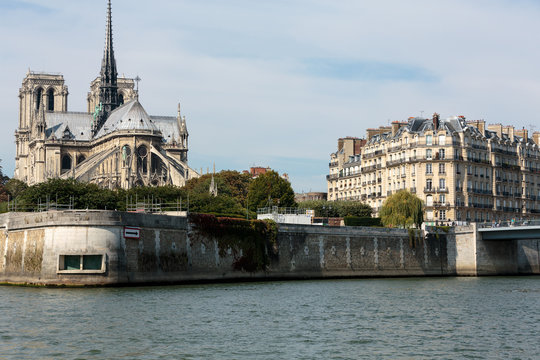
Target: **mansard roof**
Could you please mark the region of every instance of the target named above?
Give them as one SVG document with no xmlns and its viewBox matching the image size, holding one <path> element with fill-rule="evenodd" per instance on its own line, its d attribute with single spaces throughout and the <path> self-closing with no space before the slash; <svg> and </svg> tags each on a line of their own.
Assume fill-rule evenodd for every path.
<svg viewBox="0 0 540 360">
<path fill-rule="evenodd" d="M 387 132 L 380 134 L 373 135 L 367 144 L 373 144 L 401 137 L 401 135 L 405 132 L 422 135 L 428 131 L 434 131 L 434 125 L 433 120 L 419 117 L 409 118 L 407 125 L 400 127 L 393 137 L 391 132 Z M 461 132 L 469 130 L 477 135 L 481 135 L 478 129 L 472 126 L 468 126 L 464 118 L 462 117 L 455 116 L 445 119 L 439 120 L 439 130 L 442 129 L 447 131 L 448 133 Z"/>
</svg>

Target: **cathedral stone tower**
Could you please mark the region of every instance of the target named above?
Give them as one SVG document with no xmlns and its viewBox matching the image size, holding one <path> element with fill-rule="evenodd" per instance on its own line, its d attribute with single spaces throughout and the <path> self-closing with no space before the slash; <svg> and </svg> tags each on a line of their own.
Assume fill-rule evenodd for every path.
<svg viewBox="0 0 540 360">
<path fill-rule="evenodd" d="M 199 175 L 188 166 L 188 134 L 185 117 L 181 116 L 179 107 L 177 116 L 150 116 L 139 102 L 133 79 L 118 78 L 113 46 L 111 0 L 108 0 L 105 47 L 99 77 L 92 82 L 87 98 L 88 112 L 68 112 L 67 105 L 68 92 L 62 75 L 28 72 L 20 90 L 20 111 L 19 126 L 15 134 L 17 148 L 15 177 L 31 185 L 53 178 L 72 178 L 110 188 L 173 184 L 181 187 L 187 180 Z"/>
<path fill-rule="evenodd" d="M 25 78 L 19 91 L 20 106 L 19 123 L 19 127 L 15 133 L 16 151 L 16 160 L 15 177 L 24 181 L 44 181 L 44 170 L 43 165 L 45 161 L 44 156 L 43 145 L 45 134 L 45 125 L 44 115 L 45 111 L 52 112 L 63 112 L 67 111 L 68 98 L 68 89 L 65 85 L 63 76 L 59 74 L 32 72 L 29 70 Z"/>
</svg>

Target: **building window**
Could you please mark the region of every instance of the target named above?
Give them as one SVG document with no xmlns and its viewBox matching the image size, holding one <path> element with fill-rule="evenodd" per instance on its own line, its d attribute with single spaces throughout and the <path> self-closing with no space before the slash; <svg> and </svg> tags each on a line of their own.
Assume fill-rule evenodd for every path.
<svg viewBox="0 0 540 360">
<path fill-rule="evenodd" d="M 38 110 L 41 104 L 43 94 L 43 90 L 40 88 L 39 87 L 36 91 L 35 96 L 35 110 Z"/>
<path fill-rule="evenodd" d="M 122 153 L 123 167 L 130 166 L 131 162 L 131 150 L 129 146 L 125 145 L 122 148 Z"/>
<path fill-rule="evenodd" d="M 441 190 L 445 190 L 446 188 L 446 183 L 445 179 L 440 179 L 439 182 L 439 187 Z"/>
<path fill-rule="evenodd" d="M 48 99 L 47 106 L 47 110 L 52 111 L 54 111 L 54 88 L 53 90 L 52 88 L 48 90 L 47 95 L 47 101 Z"/>
<path fill-rule="evenodd" d="M 138 170 L 145 174 L 148 172 L 147 160 L 147 156 L 148 154 L 146 146 L 142 145 L 144 146 L 140 146 L 137 150 L 137 164 Z M 348 169 L 349 168 L 345 169 L 348 170 Z"/>
<path fill-rule="evenodd" d="M 83 255 L 79 254 L 61 255 L 60 254 L 58 264 L 58 273 L 105 273 L 105 256 L 102 254 L 87 254 Z"/>
<path fill-rule="evenodd" d="M 426 158 L 427 160 L 431 160 L 432 158 L 432 149 L 426 149 Z"/>
<path fill-rule="evenodd" d="M 71 156 L 70 156 L 66 154 L 62 156 L 61 165 L 61 171 L 64 172 L 72 169 L 72 161 Z"/>
<path fill-rule="evenodd" d="M 444 221 L 446 220 L 446 210 L 439 210 L 439 220 Z"/>
<path fill-rule="evenodd" d="M 432 174 L 432 165 L 431 163 L 427 163 L 426 166 L 426 174 Z"/>
<path fill-rule="evenodd" d="M 426 182 L 426 190 L 431 191 L 432 189 L 432 181 L 431 179 L 427 179 Z"/>
<path fill-rule="evenodd" d="M 439 158 L 441 159 L 445 159 L 445 149 L 440 149 L 439 152 Z"/>
<path fill-rule="evenodd" d="M 426 145 L 430 146 L 431 144 L 432 146 L 432 135 L 426 135 Z"/>
<path fill-rule="evenodd" d="M 439 197 L 439 201 L 442 205 L 443 204 L 446 202 L 445 198 L 445 194 L 440 194 Z"/>
<path fill-rule="evenodd" d="M 446 136 L 444 135 L 439 135 L 439 145 L 445 145 Z"/>
<path fill-rule="evenodd" d="M 443 174 L 447 173 L 445 171 L 445 165 L 444 163 L 440 163 L 439 166 L 439 174 Z"/>
</svg>

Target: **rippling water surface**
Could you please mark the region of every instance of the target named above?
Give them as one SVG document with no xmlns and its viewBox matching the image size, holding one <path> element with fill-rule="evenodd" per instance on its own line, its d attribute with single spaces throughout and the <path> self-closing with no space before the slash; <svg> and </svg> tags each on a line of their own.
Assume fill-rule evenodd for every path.
<svg viewBox="0 0 540 360">
<path fill-rule="evenodd" d="M 443 278 L 346 280 L 255 283 L 137 288 L 63 289 L 0 287 L 0 358 L 79 359 L 350 359 L 375 358 L 427 359 L 438 358 L 471 359 L 540 359 L 540 277 L 501 277 L 497 278 Z"/>
</svg>

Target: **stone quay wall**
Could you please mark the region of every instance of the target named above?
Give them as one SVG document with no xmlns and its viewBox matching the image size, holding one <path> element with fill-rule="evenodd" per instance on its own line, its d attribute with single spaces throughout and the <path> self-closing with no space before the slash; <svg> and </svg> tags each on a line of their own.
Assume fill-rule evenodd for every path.
<svg viewBox="0 0 540 360">
<path fill-rule="evenodd" d="M 411 237 L 407 230 L 357 227 L 325 227 L 302 225 L 279 225 L 274 243 L 267 247 L 268 263 L 265 271 L 248 272 L 237 268 L 238 257 L 246 254 L 224 247 L 224 243 L 190 223 L 187 217 L 130 213 L 111 211 L 52 211 L 39 213 L 12 213 L 0 215 L 0 283 L 52 285 L 113 285 L 234 281 L 276 279 L 302 279 L 376 277 L 479 275 L 475 228 L 453 230 L 448 233 L 430 234 L 418 233 Z M 539 244 L 528 241 L 526 252 L 515 245 L 515 268 L 518 273 L 538 273 L 538 253 L 530 249 Z"/>
</svg>

